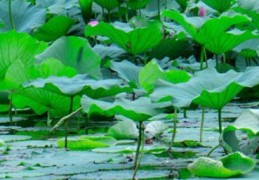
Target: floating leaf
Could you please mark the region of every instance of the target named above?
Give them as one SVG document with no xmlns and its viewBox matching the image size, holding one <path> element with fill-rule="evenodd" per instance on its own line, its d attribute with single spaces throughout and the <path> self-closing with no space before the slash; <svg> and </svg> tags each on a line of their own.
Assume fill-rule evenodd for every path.
<svg viewBox="0 0 259 180">
<path fill-rule="evenodd" d="M 137 139 L 138 135 L 138 130 L 136 125 L 133 121 L 129 120 L 125 120 L 121 121 L 109 128 L 108 132 L 107 133 L 108 135 L 113 137 L 117 139 Z"/>
<path fill-rule="evenodd" d="M 33 37 L 37 38 L 38 40 L 45 41 L 53 41 L 65 35 L 75 22 L 74 21 L 74 20 L 66 16 L 56 16 L 52 18 L 42 26 L 36 29 L 33 33 Z"/>
<path fill-rule="evenodd" d="M 207 157 L 201 157 L 188 166 L 188 168 L 191 172 L 197 176 L 202 177 L 224 178 L 232 177 L 235 176 L 248 173 L 249 172 L 255 167 L 255 163 L 254 160 L 238 152 L 227 155 L 218 161 Z"/>
<path fill-rule="evenodd" d="M 106 136 L 88 136 L 83 136 L 78 139 L 68 139 L 68 148 L 71 150 L 87 150 L 97 148 L 108 147 L 116 142 L 116 141 L 114 138 Z M 59 148 L 63 148 L 65 143 L 64 139 L 59 139 L 57 142 L 57 144 Z"/>
<path fill-rule="evenodd" d="M 150 49 L 154 47 L 161 41 L 163 37 L 161 29 L 161 25 L 157 22 L 155 22 L 150 25 L 146 27 L 141 28 L 137 28 L 128 32 L 126 32 L 122 30 L 117 28 L 110 24 L 102 22 L 99 23 L 99 24 L 93 27 L 88 25 L 85 30 L 85 35 L 88 36 L 94 36 L 98 35 L 107 37 L 113 42 L 117 45 L 122 48 L 129 53 L 134 54 L 139 54 L 145 52 Z"/>
<path fill-rule="evenodd" d="M 49 58 L 54 58 L 60 60 L 64 65 L 73 67 L 74 68 L 78 70 L 78 73 L 85 73 L 95 78 L 101 78 L 100 67 L 101 58 L 93 51 L 87 40 L 79 37 L 75 37 L 71 36 L 69 37 L 62 37 L 57 40 L 47 49 L 36 57 L 38 63 L 42 62 Z"/>
<path fill-rule="evenodd" d="M 45 21 L 45 17 L 46 13 L 44 9 L 34 6 L 29 3 L 25 1 L 19 0 L 12 0 L 12 14 L 14 27 L 16 31 L 23 32 L 31 32 L 31 30 L 42 25 Z M 1 14 L 0 15 L 0 19 L 2 19 L 4 24 L 4 28 L 0 28 L 0 32 L 3 31 L 7 31 L 12 29 L 9 14 L 9 1 L 5 0 L 1 0 L 0 3 L 0 10 Z"/>
</svg>

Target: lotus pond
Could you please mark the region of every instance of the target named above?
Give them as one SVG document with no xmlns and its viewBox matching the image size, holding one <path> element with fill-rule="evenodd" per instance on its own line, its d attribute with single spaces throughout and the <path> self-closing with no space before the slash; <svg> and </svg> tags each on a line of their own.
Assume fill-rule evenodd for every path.
<svg viewBox="0 0 259 180">
<path fill-rule="evenodd" d="M 259 1 L 254 0 L 86 0 L 0 0 L 0 179 L 166 179 L 215 179 L 219 178 L 246 179 L 259 179 L 259 173 L 259 23 Z"/>
</svg>

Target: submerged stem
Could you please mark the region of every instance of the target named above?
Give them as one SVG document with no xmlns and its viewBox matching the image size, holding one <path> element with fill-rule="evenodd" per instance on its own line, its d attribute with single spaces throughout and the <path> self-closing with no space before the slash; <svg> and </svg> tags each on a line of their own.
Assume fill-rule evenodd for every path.
<svg viewBox="0 0 259 180">
<path fill-rule="evenodd" d="M 204 126 L 205 112 L 205 107 L 202 107 L 202 116 L 201 121 L 200 134 L 200 142 L 204 141 L 203 140 L 203 132 Z"/>
</svg>

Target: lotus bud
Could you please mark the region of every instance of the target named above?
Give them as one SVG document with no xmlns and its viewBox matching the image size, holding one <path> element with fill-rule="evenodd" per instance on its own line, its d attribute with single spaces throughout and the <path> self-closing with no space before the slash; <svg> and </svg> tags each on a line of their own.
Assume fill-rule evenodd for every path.
<svg viewBox="0 0 259 180">
<path fill-rule="evenodd" d="M 201 18 L 202 17 L 206 16 L 206 9 L 204 7 L 200 7 L 199 10 L 198 14 Z"/>
</svg>

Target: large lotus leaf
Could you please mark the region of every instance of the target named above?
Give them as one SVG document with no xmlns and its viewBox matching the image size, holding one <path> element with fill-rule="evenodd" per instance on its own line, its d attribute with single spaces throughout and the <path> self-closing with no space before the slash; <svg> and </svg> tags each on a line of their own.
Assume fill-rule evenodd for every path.
<svg viewBox="0 0 259 180">
<path fill-rule="evenodd" d="M 115 61 L 111 63 L 111 67 L 110 68 L 118 73 L 118 76 L 124 80 L 134 88 L 140 87 L 139 86 L 139 81 L 138 76 L 139 78 L 139 72 L 141 68 L 142 67 L 137 66 L 134 64 L 128 61 L 125 60 L 121 62 L 115 62 Z"/>
<path fill-rule="evenodd" d="M 243 28 L 245 29 L 258 30 L 259 28 L 259 23 L 258 25 L 259 19 L 259 10 L 258 12 L 249 10 L 250 9 L 245 9 L 238 7 L 234 8 L 235 11 L 242 14 L 247 15 L 252 19 L 252 22 L 250 23 L 245 24 Z M 242 28 L 241 26 L 240 28 Z"/>
<path fill-rule="evenodd" d="M 46 14 L 45 10 L 36 6 L 34 6 L 27 2 L 23 0 L 12 0 L 12 14 L 14 27 L 16 31 L 23 32 L 31 32 L 31 30 L 42 25 L 45 21 L 45 14 Z M 0 32 L 3 31 L 7 31 L 12 29 L 10 20 L 9 11 L 9 1 L 5 0 L 1 0 L 0 3 L 0 19 L 2 19 L 4 23 L 4 28 L 0 28 Z"/>
<path fill-rule="evenodd" d="M 42 9 L 46 9 L 47 12 L 51 14 L 63 15 L 67 15 L 68 10 L 72 8 L 73 7 L 78 7 L 78 0 L 68 0 L 70 1 L 64 0 L 39 0 L 41 1 L 37 1 L 37 6 L 41 8 Z"/>
<path fill-rule="evenodd" d="M 37 38 L 38 40 L 45 41 L 53 41 L 65 35 L 75 22 L 74 20 L 66 16 L 56 16 L 52 18 L 42 26 L 36 29 L 33 33 L 33 37 Z"/>
<path fill-rule="evenodd" d="M 151 1 L 149 0 L 130 0 L 125 2 L 129 8 L 135 10 L 143 8 Z"/>
<path fill-rule="evenodd" d="M 214 1 L 210 0 L 202 0 L 203 2 L 212 8 L 218 11 L 219 12 L 223 12 L 227 10 L 234 4 L 235 4 L 235 0 L 212 0 Z"/>
<path fill-rule="evenodd" d="M 219 74 L 214 68 L 209 68 L 205 70 L 195 73 L 193 77 L 188 82 L 179 84 L 172 84 L 163 82 L 162 86 L 157 88 L 151 96 L 157 100 L 161 99 L 165 97 L 169 97 L 173 98 L 172 102 L 175 106 L 180 107 L 187 107 L 193 102 L 200 105 L 211 108 L 216 109 L 220 109 L 223 107 L 245 87 L 252 87 L 259 84 L 259 67 L 255 67 L 248 69 L 243 73 L 238 73 L 231 70 L 226 73 Z"/>
<path fill-rule="evenodd" d="M 207 49 L 216 54 L 224 53 L 230 50 L 241 43 L 247 40 L 259 37 L 259 36 L 255 34 L 250 31 L 239 31 L 236 29 L 231 31 L 227 31 L 233 26 L 244 23 L 248 23 L 251 21 L 246 17 L 241 15 L 227 16 L 221 16 L 217 18 L 208 19 L 202 23 L 197 24 L 192 22 L 194 18 L 189 18 L 182 14 L 177 11 L 164 11 L 163 14 L 166 17 L 168 17 L 174 20 L 182 26 L 192 37 L 196 41 Z"/>
<path fill-rule="evenodd" d="M 32 86 L 38 88 L 42 88 L 48 90 L 67 96 L 74 96 L 78 95 L 85 94 L 90 97 L 95 98 L 100 98 L 108 96 L 115 95 L 122 92 L 126 92 L 130 91 L 130 88 L 124 85 L 122 81 L 117 79 L 95 80 L 83 74 L 79 74 L 71 78 L 67 77 L 63 77 L 51 76 L 45 79 L 41 78 L 36 79 L 32 81 L 31 81 L 25 85 L 27 87 Z"/>
<path fill-rule="evenodd" d="M 153 57 L 157 59 L 162 59 L 165 57 L 169 57 L 170 59 L 174 59 L 179 57 L 182 56 L 187 57 L 191 55 L 193 51 L 192 52 L 193 47 L 192 47 L 193 45 L 187 38 L 181 39 L 178 38 L 176 34 L 173 38 L 167 38 L 161 41 L 161 43 L 154 48 L 152 50 L 150 56 Z"/>
<path fill-rule="evenodd" d="M 191 172 L 197 176 L 201 177 L 220 178 L 226 178 L 235 176 L 245 174 L 251 171 L 252 171 L 255 166 L 255 161 L 239 152 L 235 152 L 224 157 L 218 161 L 207 157 L 201 157 L 188 166 L 188 168 Z"/>
<path fill-rule="evenodd" d="M 85 30 L 85 35 L 87 36 L 91 36 L 98 35 L 108 37 L 110 40 L 129 53 L 133 54 L 137 54 L 145 52 L 150 49 L 156 46 L 161 41 L 163 37 L 161 29 L 161 25 L 159 23 L 155 22 L 148 26 L 143 28 L 137 28 L 128 32 L 126 32 L 122 30 L 117 28 L 110 24 L 102 22 L 95 26 L 90 26 L 88 25 Z"/>
<path fill-rule="evenodd" d="M 233 50 L 241 55 L 246 58 L 250 58 L 258 56 L 257 55 L 256 51 L 259 45 L 259 39 L 252 39 L 247 41 L 243 43 L 242 43 L 233 49 Z"/>
<path fill-rule="evenodd" d="M 85 23 L 88 23 L 91 18 L 92 12 L 92 10 L 93 0 L 79 0 L 80 10 L 81 8 L 81 13 Z"/>
<path fill-rule="evenodd" d="M 38 41 L 27 34 L 23 33 L 19 33 L 14 31 L 9 31 L 11 32 L 4 33 L 0 33 L 0 81 L 4 79 L 5 74 L 11 64 L 15 61 L 19 59 L 20 59 L 27 68 L 32 67 L 34 64 L 34 56 L 46 49 L 47 45 L 47 44 Z M 0 88 L 2 88 L 3 83 L 0 83 Z"/>
<path fill-rule="evenodd" d="M 152 103 L 150 99 L 148 98 L 143 97 L 138 99 L 134 101 L 132 101 L 125 99 L 117 99 L 113 102 L 108 102 L 100 100 L 95 100 L 90 98 L 86 96 L 82 96 L 81 104 L 85 112 L 87 112 L 89 115 L 94 113 L 99 114 L 104 114 L 108 116 L 121 115 L 122 115 L 135 121 L 145 121 L 149 118 L 162 112 L 164 107 L 163 104 L 157 103 Z"/>
<path fill-rule="evenodd" d="M 232 49 L 241 43 L 251 39 L 259 38 L 259 35 L 253 33 L 249 31 L 241 31 L 237 29 L 235 29 L 235 30 L 224 33 L 219 34 L 219 36 L 217 36 L 221 38 L 213 38 L 209 43 L 208 41 L 205 45 L 205 48 L 212 52 L 216 54 L 224 53 Z"/>
<path fill-rule="evenodd" d="M 59 60 L 64 64 L 67 66 L 70 66 L 78 70 L 79 73 L 85 73 L 95 78 L 100 78 L 101 75 L 100 68 L 101 59 L 100 58 L 92 49 L 87 40 L 79 37 L 75 37 L 72 36 L 68 37 L 62 37 L 57 40 L 47 49 L 36 57 L 38 62 L 39 63 L 49 58 L 55 58 Z"/>
<path fill-rule="evenodd" d="M 147 91 L 149 93 L 151 93 L 154 89 L 158 79 L 161 79 L 175 84 L 180 83 L 187 82 L 190 78 L 191 77 L 186 71 L 182 70 L 168 70 L 164 71 L 156 62 L 155 60 L 152 60 L 142 68 L 139 74 L 139 80 L 141 87 Z"/>
<path fill-rule="evenodd" d="M 48 111 L 55 116 L 63 116 L 69 112 L 70 98 L 44 89 L 39 89 L 31 87 L 25 89 L 21 86 L 23 82 L 27 82 L 31 79 L 53 75 L 60 75 L 62 76 L 66 74 L 70 76 L 76 72 L 73 69 L 66 67 L 58 60 L 51 59 L 44 62 L 35 68 L 26 68 L 21 61 L 17 61 L 10 66 L 7 72 L 5 77 L 7 82 L 15 93 L 12 93 L 12 97 L 14 106 L 20 108 L 31 107 L 37 114 L 41 114 Z M 75 108 L 78 107 L 78 99 L 75 97 L 74 102 Z"/>
<path fill-rule="evenodd" d="M 255 0 L 246 1 L 244 0 L 237 0 L 238 5 L 243 8 L 246 9 L 251 10 L 249 11 L 254 11 L 259 12 L 259 1 Z"/>
<path fill-rule="evenodd" d="M 119 1 L 117 0 L 108 0 L 110 1 L 106 0 L 94 0 L 94 2 L 95 2 L 102 7 L 109 10 L 113 9 L 117 7 L 119 7 Z"/>
</svg>

